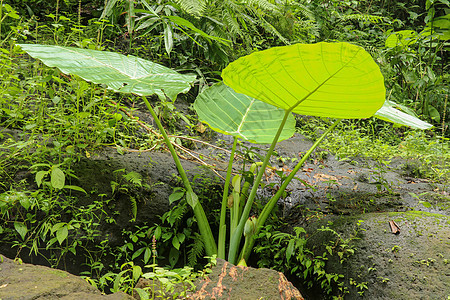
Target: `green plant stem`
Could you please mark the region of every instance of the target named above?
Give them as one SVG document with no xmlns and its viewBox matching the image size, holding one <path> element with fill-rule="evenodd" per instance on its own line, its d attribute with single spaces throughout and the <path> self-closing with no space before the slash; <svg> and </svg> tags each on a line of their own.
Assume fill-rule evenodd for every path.
<svg viewBox="0 0 450 300">
<path fill-rule="evenodd" d="M 241 192 L 241 196 L 239 202 L 239 215 L 241 216 L 244 206 L 246 196 L 247 198 L 247 193 L 250 186 L 250 182 L 249 181 L 245 181 Z M 253 163 L 250 168 L 249 171 L 249 173 L 251 173 L 254 179 L 254 177 L 256 169 L 256 167 L 263 163 Z"/>
<path fill-rule="evenodd" d="M 210 227 L 201 203 L 197 202 L 197 204 L 193 206 L 194 215 L 196 217 L 199 229 L 201 235 L 205 246 L 206 254 L 210 256 L 217 254 L 217 247 Z M 165 142 L 170 151 L 182 180 L 187 193 L 191 193 L 195 195 L 186 174 L 184 169 L 174 148 L 170 141 L 168 136 L 164 128 L 158 118 L 152 107 L 144 95 L 143 99 L 152 116 L 160 131 L 163 136 Z"/>
<path fill-rule="evenodd" d="M 311 154 L 328 134 L 340 123 L 342 119 L 339 119 L 331 125 L 311 147 L 297 164 L 294 169 L 290 172 L 289 176 L 285 179 L 283 183 L 277 192 L 269 201 L 264 207 L 260 215 L 257 220 L 256 230 L 252 237 L 249 238 L 249 242 L 245 244 L 240 256 L 240 259 L 245 258 L 243 259 L 247 261 L 250 255 L 255 241 L 255 237 L 259 232 L 279 199 L 290 182 Z"/>
<path fill-rule="evenodd" d="M 262 165 L 255 180 L 250 194 L 248 198 L 246 203 L 238 225 L 231 238 L 228 256 L 228 261 L 233 264 L 236 264 L 236 259 L 238 248 L 240 244 L 241 239 L 245 224 L 247 220 L 255 197 L 261 180 L 274 149 L 277 142 L 286 122 L 288 117 L 291 112 L 290 110 L 287 110 L 277 132 L 269 149 L 266 155 Z"/>
<path fill-rule="evenodd" d="M 226 230 L 226 213 L 228 197 L 228 193 L 231 175 L 232 167 L 233 164 L 235 151 L 237 144 L 238 139 L 235 136 L 231 152 L 227 170 L 223 194 L 221 208 L 220 223 L 219 227 L 218 246 L 218 258 L 225 259 L 225 252 Z"/>
<path fill-rule="evenodd" d="M 233 179 L 232 183 L 233 185 L 232 193 L 231 193 L 233 201 L 231 206 L 230 209 L 230 244 L 231 242 L 232 233 L 236 230 L 240 217 L 240 211 L 239 207 L 240 195 L 239 196 L 240 190 L 240 185 L 241 177 L 240 175 L 236 175 Z"/>
</svg>

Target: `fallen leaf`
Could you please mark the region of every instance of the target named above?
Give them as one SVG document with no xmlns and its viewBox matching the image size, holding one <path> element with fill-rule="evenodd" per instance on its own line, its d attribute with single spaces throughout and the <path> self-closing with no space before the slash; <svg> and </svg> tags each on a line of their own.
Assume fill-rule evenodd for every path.
<svg viewBox="0 0 450 300">
<path fill-rule="evenodd" d="M 389 222 L 389 223 L 391 230 L 392 233 L 397 235 L 400 234 L 400 230 L 399 226 L 395 223 L 396 222 L 392 220 L 390 221 Z"/>
</svg>

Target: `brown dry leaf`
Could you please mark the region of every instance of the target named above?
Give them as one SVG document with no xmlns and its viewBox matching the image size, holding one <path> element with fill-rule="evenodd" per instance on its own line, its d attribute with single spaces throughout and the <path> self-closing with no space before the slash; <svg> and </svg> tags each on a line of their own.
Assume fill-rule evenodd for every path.
<svg viewBox="0 0 450 300">
<path fill-rule="evenodd" d="M 199 122 L 196 127 L 197 131 L 201 133 L 204 133 L 205 132 L 207 128 L 204 124 Z"/>
<path fill-rule="evenodd" d="M 398 235 L 396 234 L 400 234 L 400 230 L 399 226 L 395 223 L 396 222 L 392 220 L 390 221 L 389 222 L 389 223 L 391 230 L 392 233 Z"/>
<path fill-rule="evenodd" d="M 313 176 L 316 179 L 323 181 L 329 180 L 333 180 L 338 181 L 338 178 L 336 176 L 330 175 L 319 173 L 318 173 Z"/>
</svg>

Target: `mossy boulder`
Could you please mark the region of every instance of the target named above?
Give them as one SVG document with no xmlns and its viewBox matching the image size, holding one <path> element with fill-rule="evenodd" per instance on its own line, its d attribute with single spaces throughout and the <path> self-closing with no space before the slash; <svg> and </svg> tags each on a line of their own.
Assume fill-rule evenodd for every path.
<svg viewBox="0 0 450 300">
<path fill-rule="evenodd" d="M 38 299 L 42 300 L 49 299 L 55 299 L 76 300 L 80 299 L 101 300 L 132 300 L 133 298 L 122 292 L 108 295 L 102 295 L 101 292 L 81 278 L 64 271 L 41 266 L 22 263 L 12 260 L 0 255 L 0 299 L 5 300 L 21 299 L 24 300 Z"/>
</svg>

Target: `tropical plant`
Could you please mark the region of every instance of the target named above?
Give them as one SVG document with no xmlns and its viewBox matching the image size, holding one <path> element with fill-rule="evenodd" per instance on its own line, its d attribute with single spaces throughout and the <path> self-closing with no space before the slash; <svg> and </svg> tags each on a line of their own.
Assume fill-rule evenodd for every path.
<svg viewBox="0 0 450 300">
<path fill-rule="evenodd" d="M 62 72 L 77 75 L 86 80 L 106 85 L 114 91 L 140 95 L 153 117 L 172 155 L 184 185 L 186 200 L 194 211 L 207 255 L 218 254 L 219 258 L 226 258 L 232 263 L 245 262 L 249 257 L 255 241 L 254 237 L 262 227 L 289 183 L 312 152 L 328 133 L 344 118 L 366 118 L 374 115 L 398 123 L 418 128 L 428 128 L 432 126 L 411 116 L 406 118 L 385 101 L 384 81 L 379 69 L 371 57 L 363 48 L 346 43 L 319 43 L 310 45 L 302 44 L 272 48 L 243 57 L 230 64 L 222 73 L 225 85 L 221 84 L 213 86 L 199 95 L 195 105 L 200 117 L 214 129 L 234 136 L 234 143 L 227 173 L 222 201 L 218 245 L 216 243 L 203 208 L 189 181 L 171 141 L 149 102 L 145 96 L 155 94 L 163 98 L 175 99 L 177 94 L 188 91 L 196 76 L 183 75 L 157 64 L 132 56 L 127 57 L 114 53 L 56 46 L 34 45 L 19 45 L 30 55 L 41 60 L 49 66 L 58 67 Z M 278 191 L 268 202 L 258 217 L 249 218 L 250 211 L 262 178 L 276 143 L 281 139 L 290 137 L 293 132 L 292 112 L 339 119 L 329 127 L 302 158 L 283 183 Z M 228 195 L 234 153 L 238 138 L 261 143 L 272 142 L 255 178 L 251 180 L 253 185 L 248 198 L 241 189 L 241 177 L 235 177 L 232 182 L 232 195 Z M 227 257 L 225 243 L 227 230 L 226 219 L 227 204 L 230 208 L 230 243 Z M 244 247 L 240 253 L 239 248 L 243 234 L 245 238 Z"/>
</svg>

